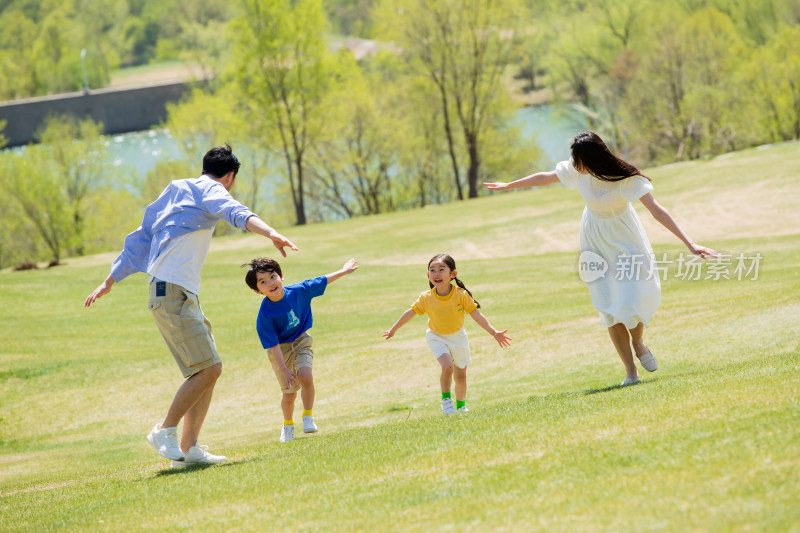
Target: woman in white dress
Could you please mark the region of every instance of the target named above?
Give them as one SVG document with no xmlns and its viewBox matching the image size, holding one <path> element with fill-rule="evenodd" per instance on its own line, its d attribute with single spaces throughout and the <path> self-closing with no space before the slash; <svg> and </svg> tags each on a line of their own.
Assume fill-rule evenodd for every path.
<svg viewBox="0 0 800 533">
<path fill-rule="evenodd" d="M 631 202 L 640 200 L 654 218 L 679 238 L 692 253 L 701 257 L 718 256 L 716 251 L 696 244 L 684 233 L 665 208 L 654 199 L 650 179 L 642 174 L 636 167 L 613 155 L 599 136 L 592 132 L 584 132 L 577 135 L 571 143 L 571 159 L 558 164 L 554 171 L 537 173 L 509 183 L 484 183 L 489 190 L 499 191 L 549 185 L 560 181 L 565 187 L 578 190 L 586 203 L 581 222 L 579 273 L 589 287 L 592 300 L 626 369 L 626 376 L 622 386 L 638 383 L 639 377 L 633 356 L 637 357 L 644 368 L 653 373 L 657 368 L 656 359 L 643 342 L 644 331 L 660 302 L 660 283 L 651 246 Z"/>
</svg>

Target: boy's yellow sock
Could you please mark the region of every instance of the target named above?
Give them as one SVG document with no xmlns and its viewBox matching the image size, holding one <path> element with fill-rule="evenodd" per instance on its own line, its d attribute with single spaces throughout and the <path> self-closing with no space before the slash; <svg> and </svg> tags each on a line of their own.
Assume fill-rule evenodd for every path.
<svg viewBox="0 0 800 533">
<path fill-rule="evenodd" d="M 306 416 L 314 416 L 312 415 L 312 411 L 311 409 L 305 410 L 304 408 L 303 414 L 304 418 Z"/>
<path fill-rule="evenodd" d="M 284 420 L 284 425 L 294 425 L 294 421 L 292 420 Z"/>
</svg>

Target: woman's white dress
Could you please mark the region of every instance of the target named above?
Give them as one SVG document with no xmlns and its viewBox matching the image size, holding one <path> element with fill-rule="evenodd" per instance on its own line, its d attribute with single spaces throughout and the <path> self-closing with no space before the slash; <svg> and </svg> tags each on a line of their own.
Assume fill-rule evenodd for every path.
<svg viewBox="0 0 800 533">
<path fill-rule="evenodd" d="M 649 180 L 638 175 L 613 182 L 603 181 L 589 174 L 580 174 L 570 160 L 559 163 L 556 167 L 557 176 L 565 187 L 578 190 L 586 203 L 581 222 L 580 236 L 581 256 L 579 262 L 582 279 L 587 282 L 593 303 L 599 313 L 601 321 L 607 327 L 620 323 L 631 329 L 642 323 L 646 326 L 660 304 L 661 290 L 658 270 L 649 240 L 631 203 L 653 190 Z M 598 267 L 604 262 L 607 270 Z"/>
</svg>

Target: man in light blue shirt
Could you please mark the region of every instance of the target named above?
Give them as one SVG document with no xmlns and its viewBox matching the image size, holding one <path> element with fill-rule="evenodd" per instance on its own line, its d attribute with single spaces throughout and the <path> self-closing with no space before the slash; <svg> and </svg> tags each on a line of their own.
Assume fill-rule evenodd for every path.
<svg viewBox="0 0 800 533">
<path fill-rule="evenodd" d="M 209 248 L 214 228 L 219 220 L 227 220 L 231 225 L 268 237 L 285 258 L 285 247 L 298 250 L 294 245 L 230 195 L 240 164 L 230 146 L 211 149 L 203 158 L 203 173 L 199 178 L 173 181 L 145 211 L 141 226 L 126 237 L 123 250 L 113 263 L 108 278 L 85 299 L 86 308 L 109 292 L 114 284 L 137 272 L 147 272 L 150 276 L 150 292 L 148 306 L 163 336 L 186 380 L 179 389 L 163 422 L 157 424 L 146 438 L 162 456 L 172 460 L 172 466 L 221 463 L 227 459 L 223 456 L 211 455 L 197 440 L 210 403 L 216 381 L 221 373 L 221 363 L 209 322 L 202 313 L 199 303 L 200 272 Z M 177 435 L 177 425 L 182 418 L 184 423 L 180 444 Z"/>
</svg>

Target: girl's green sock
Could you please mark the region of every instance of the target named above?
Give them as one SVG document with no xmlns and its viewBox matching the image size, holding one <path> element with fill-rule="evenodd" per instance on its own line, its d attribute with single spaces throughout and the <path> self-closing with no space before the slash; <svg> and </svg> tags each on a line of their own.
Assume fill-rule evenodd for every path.
<svg viewBox="0 0 800 533">
<path fill-rule="evenodd" d="M 442 399 L 451 398 L 451 393 L 449 392 L 442 392 Z"/>
<path fill-rule="evenodd" d="M 460 408 L 465 406 L 466 402 L 467 401 L 462 401 L 456 400 L 456 409 L 460 409 Z"/>
</svg>

